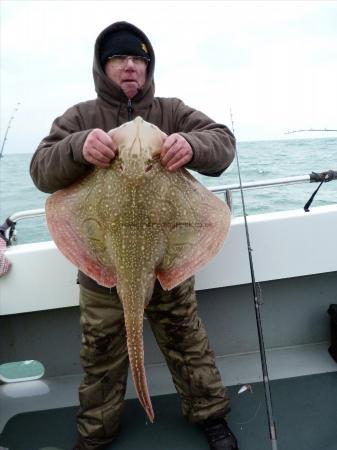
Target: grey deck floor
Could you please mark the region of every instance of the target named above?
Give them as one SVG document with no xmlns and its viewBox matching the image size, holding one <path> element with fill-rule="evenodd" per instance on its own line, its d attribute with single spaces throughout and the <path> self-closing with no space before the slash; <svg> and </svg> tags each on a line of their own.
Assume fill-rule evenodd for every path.
<svg viewBox="0 0 337 450">
<path fill-rule="evenodd" d="M 271 381 L 272 393 L 278 440 L 278 450 L 337 450 L 337 372 Z M 110 446 L 113 450 L 207 450 L 208 446 L 204 436 L 198 428 L 188 423 L 181 415 L 179 398 L 175 395 L 152 397 L 156 420 L 154 424 L 147 423 L 144 412 L 137 400 L 126 400 L 122 422 L 122 431 L 118 439 Z M 71 407 L 45 411 L 19 414 L 9 421 L 0 437 L 0 446 L 14 450 L 70 450 L 76 438 L 76 408 Z M 231 386 L 229 390 L 232 406 L 229 422 L 239 441 L 241 450 L 267 450 L 271 449 L 264 399 L 263 384 L 254 382 L 251 391 L 238 395 L 239 386 Z"/>
</svg>

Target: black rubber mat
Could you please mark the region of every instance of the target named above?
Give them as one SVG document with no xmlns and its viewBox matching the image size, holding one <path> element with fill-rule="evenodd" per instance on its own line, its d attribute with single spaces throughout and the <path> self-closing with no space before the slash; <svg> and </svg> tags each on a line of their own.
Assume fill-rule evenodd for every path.
<svg viewBox="0 0 337 450">
<path fill-rule="evenodd" d="M 278 441 L 278 450 L 337 450 L 337 372 L 324 374 L 272 381 L 272 393 Z M 148 423 L 142 408 L 137 400 L 126 401 L 122 420 L 122 432 L 110 447 L 112 450 L 208 450 L 207 441 L 199 428 L 188 423 L 181 415 L 180 402 L 176 395 L 152 397 L 156 418 L 154 424 Z M 76 438 L 76 418 L 77 408 L 74 407 L 20 414 L 12 418 L 6 426 L 0 438 L 0 446 L 13 450 L 71 450 Z M 232 409 L 229 419 L 229 424 L 236 435 L 240 444 L 240 450 L 271 450 L 268 422 L 265 409 L 263 385 L 259 382 L 251 385 L 252 391 L 248 390 L 238 395 L 239 386 L 229 387 Z"/>
</svg>

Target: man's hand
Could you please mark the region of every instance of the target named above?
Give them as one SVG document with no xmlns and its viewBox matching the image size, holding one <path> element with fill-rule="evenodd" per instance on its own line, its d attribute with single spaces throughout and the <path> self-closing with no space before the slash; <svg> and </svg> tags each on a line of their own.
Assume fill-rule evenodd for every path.
<svg viewBox="0 0 337 450">
<path fill-rule="evenodd" d="M 166 169 L 170 171 L 174 171 L 180 168 L 185 165 L 192 160 L 193 155 L 193 151 L 191 146 L 184 137 L 176 133 L 174 133 L 166 138 L 163 144 L 160 157 L 161 159 L 161 163 Z"/>
<path fill-rule="evenodd" d="M 112 137 L 107 134 L 107 133 L 100 129 L 93 129 L 88 135 L 84 143 L 83 148 L 83 156 L 86 161 L 92 164 L 102 168 L 108 168 L 110 164 L 111 160 L 115 158 L 117 151 L 117 146 Z"/>
</svg>

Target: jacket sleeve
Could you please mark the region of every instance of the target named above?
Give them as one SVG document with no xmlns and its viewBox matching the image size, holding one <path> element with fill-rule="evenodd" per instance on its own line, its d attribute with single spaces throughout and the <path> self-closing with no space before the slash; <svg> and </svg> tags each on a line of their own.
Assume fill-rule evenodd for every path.
<svg viewBox="0 0 337 450">
<path fill-rule="evenodd" d="M 40 191 L 51 193 L 55 191 L 66 187 L 91 170 L 92 166 L 84 160 L 82 153 L 83 145 L 87 136 L 91 130 L 85 129 L 84 125 L 77 107 L 75 106 L 68 110 L 54 121 L 51 128 L 50 134 L 42 140 L 34 154 L 30 166 L 30 173 L 34 183 Z"/>
<path fill-rule="evenodd" d="M 177 132 L 185 138 L 191 144 L 193 151 L 193 159 L 185 166 L 208 176 L 219 176 L 230 165 L 234 158 L 235 154 L 235 138 L 232 132 L 224 125 L 215 122 L 204 114 L 186 105 L 180 99 L 175 114 L 175 120 Z"/>
</svg>

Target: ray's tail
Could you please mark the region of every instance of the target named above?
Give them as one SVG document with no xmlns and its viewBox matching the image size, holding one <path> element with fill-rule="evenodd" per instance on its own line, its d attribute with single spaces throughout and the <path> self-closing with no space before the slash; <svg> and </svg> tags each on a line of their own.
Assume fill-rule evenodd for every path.
<svg viewBox="0 0 337 450">
<path fill-rule="evenodd" d="M 140 402 L 146 412 L 151 424 L 154 420 L 154 413 L 148 389 L 144 363 L 144 354 L 143 331 L 143 314 L 136 316 L 131 316 L 131 318 L 125 317 L 125 321 L 127 337 L 127 342 L 130 365 L 135 388 Z"/>
</svg>

